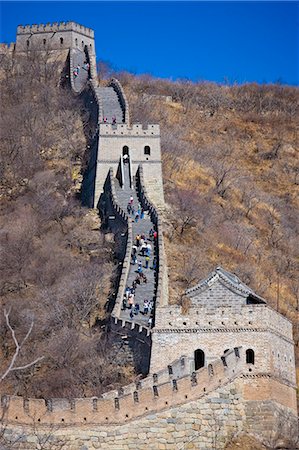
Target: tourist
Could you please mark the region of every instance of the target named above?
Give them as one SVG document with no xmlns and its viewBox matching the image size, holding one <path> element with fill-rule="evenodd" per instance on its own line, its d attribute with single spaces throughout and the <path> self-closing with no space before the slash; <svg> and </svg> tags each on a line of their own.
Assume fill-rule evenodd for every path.
<svg viewBox="0 0 299 450">
<path fill-rule="evenodd" d="M 131 205 L 133 204 L 134 200 L 133 196 L 131 194 L 130 199 L 129 201 Z"/>
<path fill-rule="evenodd" d="M 135 216 L 135 223 L 138 223 L 139 216 L 138 212 Z"/>
<path fill-rule="evenodd" d="M 144 217 L 144 210 L 145 209 L 141 208 L 141 212 L 140 219 L 143 219 Z"/>
<path fill-rule="evenodd" d="M 153 231 L 152 227 L 149 232 L 149 236 L 150 240 L 152 240 L 154 231 Z"/>
<path fill-rule="evenodd" d="M 123 305 L 122 309 L 125 310 L 126 310 L 127 306 L 127 299 L 125 296 L 123 299 Z"/>
<path fill-rule="evenodd" d="M 131 310 L 134 305 L 134 294 L 130 293 L 128 303 L 129 303 L 129 307 Z"/>
<path fill-rule="evenodd" d="M 155 270 L 156 270 L 157 265 L 157 261 L 156 257 L 154 257 L 152 265 L 152 269 Z"/>
<path fill-rule="evenodd" d="M 153 320 L 151 316 L 148 320 L 148 327 L 151 328 L 153 323 Z"/>
<path fill-rule="evenodd" d="M 158 235 L 156 230 L 155 232 L 154 230 L 153 234 L 154 242 L 156 240 Z"/>
<path fill-rule="evenodd" d="M 145 267 L 147 270 L 149 266 L 149 262 L 150 258 L 151 257 L 147 256 L 145 258 Z"/>
<path fill-rule="evenodd" d="M 145 274 L 141 273 L 141 277 L 142 281 L 146 284 L 147 282 L 147 278 Z"/>
<path fill-rule="evenodd" d="M 134 317 L 133 311 L 131 309 L 130 314 L 130 318 L 133 319 Z"/>
<path fill-rule="evenodd" d="M 140 262 L 139 261 L 138 266 L 137 272 L 140 274 L 142 274 L 143 270 L 142 266 L 142 262 Z"/>
<path fill-rule="evenodd" d="M 131 292 L 129 287 L 126 287 L 125 294 L 127 299 L 128 299 L 130 292 Z"/>
<path fill-rule="evenodd" d="M 116 123 L 116 118 L 114 115 L 112 118 L 112 124 L 115 125 Z"/>
<path fill-rule="evenodd" d="M 143 314 L 146 315 L 148 314 L 149 308 L 149 304 L 148 300 L 144 300 L 143 307 Z"/>
<path fill-rule="evenodd" d="M 132 213 L 131 212 L 131 204 L 129 203 L 128 202 L 127 209 L 128 214 Z"/>
<path fill-rule="evenodd" d="M 138 303 L 136 303 L 134 307 L 134 314 L 137 315 L 138 315 L 139 311 L 140 311 L 140 307 Z"/>
</svg>

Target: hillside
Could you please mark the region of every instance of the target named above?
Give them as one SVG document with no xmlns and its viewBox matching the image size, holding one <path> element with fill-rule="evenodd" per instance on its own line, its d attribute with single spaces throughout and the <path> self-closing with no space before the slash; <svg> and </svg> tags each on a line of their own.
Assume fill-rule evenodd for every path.
<svg viewBox="0 0 299 450">
<path fill-rule="evenodd" d="M 162 148 L 164 185 L 167 205 L 165 220 L 165 238 L 169 270 L 170 292 L 170 302 L 186 305 L 183 295 L 184 290 L 193 285 L 216 266 L 220 265 L 236 274 L 271 305 L 293 322 L 297 361 L 297 368 L 299 363 L 299 346 L 298 312 L 299 300 L 298 271 L 298 231 L 299 181 L 298 160 L 299 138 L 299 90 L 290 86 L 253 84 L 229 86 L 210 83 L 172 82 L 145 76 L 138 77 L 125 73 L 117 74 L 124 86 L 131 108 L 132 120 L 144 123 L 160 123 Z"/>
<path fill-rule="evenodd" d="M 9 57 L 1 58 L 1 67 L 1 198 L 1 325 L 5 323 L 4 311 L 9 312 L 9 322 L 21 341 L 33 324 L 32 332 L 17 361 L 21 365 L 41 356 L 43 362 L 21 372 L 11 372 L 1 385 L 2 392 L 35 397 L 92 396 L 125 384 L 134 379 L 133 369 L 115 336 L 107 332 L 107 299 L 115 290 L 116 263 L 113 243 L 100 232 L 100 220 L 95 212 L 80 205 L 80 187 L 87 157 L 85 153 L 86 112 L 79 99 L 57 85 L 58 73 L 62 69 L 58 61 L 40 61 L 41 56 L 34 54 L 32 60 L 19 60 L 13 65 Z M 299 357 L 298 304 L 299 290 L 296 277 L 298 273 L 298 90 L 287 86 L 267 85 L 222 86 L 210 83 L 173 82 L 123 73 L 117 73 L 129 99 L 132 122 L 159 123 L 161 128 L 164 185 L 167 205 L 164 217 L 166 249 L 169 269 L 170 303 L 179 303 L 188 308 L 182 293 L 218 265 L 232 271 L 267 300 L 269 304 L 293 321 L 298 365 Z M 5 368 L 13 356 L 15 348 L 8 324 L 0 329 L 0 365 Z"/>
<path fill-rule="evenodd" d="M 47 398 L 51 397 L 100 395 L 104 391 L 130 381 L 133 370 L 126 362 L 115 338 L 106 332 L 107 300 L 113 291 L 117 264 L 114 257 L 113 239 L 107 240 L 100 230 L 101 223 L 96 212 L 82 207 L 80 201 L 81 172 L 84 168 L 86 142 L 84 133 L 86 113 L 78 97 L 73 97 L 69 90 L 57 86 L 62 68 L 60 61 L 49 61 L 47 54 L 32 51 L 24 61 L 21 56 L 12 60 L 10 55 L 1 55 L 1 120 L 0 245 L 1 249 L 0 262 L 1 277 L 0 284 L 1 303 L 0 308 L 0 374 L 1 393 Z M 16 351 L 13 331 L 19 344 L 25 339 L 14 366 L 23 366 L 38 358 L 42 358 L 38 363 L 23 371 L 12 371 L 1 381 Z"/>
</svg>

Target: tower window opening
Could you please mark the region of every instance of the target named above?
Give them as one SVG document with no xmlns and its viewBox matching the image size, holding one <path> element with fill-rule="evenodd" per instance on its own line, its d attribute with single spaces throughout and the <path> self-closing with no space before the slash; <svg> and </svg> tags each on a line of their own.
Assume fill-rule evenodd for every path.
<svg viewBox="0 0 299 450">
<path fill-rule="evenodd" d="M 247 349 L 246 352 L 246 363 L 249 364 L 254 364 L 255 356 L 254 351 L 251 349 Z"/>
<path fill-rule="evenodd" d="M 84 46 L 84 41 L 82 41 L 82 49 Z"/>
<path fill-rule="evenodd" d="M 150 155 L 151 153 L 150 147 L 149 146 L 145 146 L 144 149 L 144 154 L 146 155 Z"/>
<path fill-rule="evenodd" d="M 201 369 L 199 368 L 204 367 L 205 363 L 205 355 L 203 351 L 204 350 L 198 349 L 194 352 L 195 370 Z"/>
<path fill-rule="evenodd" d="M 122 153 L 123 151 L 123 156 L 127 155 L 128 157 L 129 153 L 129 147 L 125 145 L 124 147 L 123 145 Z"/>
<path fill-rule="evenodd" d="M 60 42 L 61 46 L 63 43 L 63 39 L 64 38 L 60 37 Z"/>
<path fill-rule="evenodd" d="M 26 41 L 27 47 L 28 48 L 30 44 L 30 41 L 28 40 Z"/>
<path fill-rule="evenodd" d="M 78 44 L 78 39 L 76 37 L 75 42 L 76 47 Z"/>
<path fill-rule="evenodd" d="M 43 39 L 43 45 L 46 45 L 46 39 Z"/>
</svg>

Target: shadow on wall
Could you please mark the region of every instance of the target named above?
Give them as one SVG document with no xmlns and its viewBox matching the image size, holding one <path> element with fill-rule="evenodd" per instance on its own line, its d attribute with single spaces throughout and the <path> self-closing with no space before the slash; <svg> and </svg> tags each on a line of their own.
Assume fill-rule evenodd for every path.
<svg viewBox="0 0 299 450">
<path fill-rule="evenodd" d="M 82 93 L 80 97 L 83 99 L 83 107 L 81 111 L 81 115 L 86 142 L 86 149 L 82 165 L 82 173 L 83 179 L 81 189 L 81 196 L 82 204 L 90 208 L 94 207 L 96 172 L 97 163 L 98 141 L 98 134 L 97 130 L 98 120 L 98 105 L 92 90 L 91 87 Z"/>
<path fill-rule="evenodd" d="M 135 372 L 144 376 L 148 375 L 150 367 L 151 345 L 151 334 L 147 335 L 146 331 L 144 329 L 141 333 L 138 327 L 131 328 L 131 323 L 126 322 L 124 327 L 121 321 L 116 321 L 118 323 L 112 322 L 111 327 L 111 332 L 117 334 L 121 339 L 124 345 L 127 345 L 130 349 L 133 359 L 133 364 Z"/>
</svg>

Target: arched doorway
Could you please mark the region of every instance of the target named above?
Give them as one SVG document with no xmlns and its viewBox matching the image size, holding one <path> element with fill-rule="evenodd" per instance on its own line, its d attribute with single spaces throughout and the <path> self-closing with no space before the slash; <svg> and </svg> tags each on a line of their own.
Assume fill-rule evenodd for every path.
<svg viewBox="0 0 299 450">
<path fill-rule="evenodd" d="M 128 155 L 129 157 L 129 147 L 125 145 L 122 150 L 123 156 Z"/>
<path fill-rule="evenodd" d="M 195 369 L 196 370 L 201 369 L 199 368 L 204 367 L 205 363 L 205 356 L 204 352 L 200 349 L 196 349 L 194 353 Z"/>
</svg>

